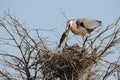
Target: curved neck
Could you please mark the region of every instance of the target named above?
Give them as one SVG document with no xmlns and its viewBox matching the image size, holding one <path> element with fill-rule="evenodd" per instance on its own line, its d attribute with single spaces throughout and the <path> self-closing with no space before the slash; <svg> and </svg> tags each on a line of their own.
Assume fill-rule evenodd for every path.
<svg viewBox="0 0 120 80">
<path fill-rule="evenodd" d="M 76 24 L 75 23 L 71 25 L 71 30 L 74 34 L 78 34 L 79 31 Z"/>
</svg>

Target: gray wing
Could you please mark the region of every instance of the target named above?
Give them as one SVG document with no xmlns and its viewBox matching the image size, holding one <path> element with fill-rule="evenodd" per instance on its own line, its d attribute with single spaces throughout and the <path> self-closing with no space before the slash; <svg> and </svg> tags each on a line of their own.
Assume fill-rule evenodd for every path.
<svg viewBox="0 0 120 80">
<path fill-rule="evenodd" d="M 94 29 L 98 27 L 99 26 L 101 26 L 102 22 L 94 19 L 88 18 L 81 18 L 83 19 L 78 19 L 76 22 L 78 26 L 81 26 L 87 29 Z"/>
</svg>

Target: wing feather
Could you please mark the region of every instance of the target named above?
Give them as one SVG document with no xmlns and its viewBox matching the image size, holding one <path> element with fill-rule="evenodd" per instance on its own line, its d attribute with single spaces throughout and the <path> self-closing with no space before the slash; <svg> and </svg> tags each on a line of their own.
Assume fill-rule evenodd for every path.
<svg viewBox="0 0 120 80">
<path fill-rule="evenodd" d="M 83 19 L 78 19 L 76 22 L 78 26 L 81 26 L 87 29 L 94 29 L 98 27 L 99 26 L 101 26 L 102 22 L 94 19 L 88 18 L 81 18 Z"/>
</svg>

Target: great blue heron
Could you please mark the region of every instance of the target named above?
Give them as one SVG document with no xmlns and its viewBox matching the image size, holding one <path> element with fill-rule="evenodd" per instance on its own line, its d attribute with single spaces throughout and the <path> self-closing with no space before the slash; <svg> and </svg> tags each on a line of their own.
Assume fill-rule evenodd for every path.
<svg viewBox="0 0 120 80">
<path fill-rule="evenodd" d="M 60 47 L 62 43 L 65 39 L 66 37 L 67 39 L 68 35 L 65 35 L 67 31 L 71 30 L 74 34 L 79 35 L 81 35 L 86 38 L 90 35 L 91 32 L 99 26 L 101 26 L 102 22 L 94 19 L 88 18 L 83 18 L 79 19 L 77 21 L 73 20 L 69 20 L 67 23 L 67 27 L 65 32 L 63 33 L 64 35 L 63 34 L 60 40 L 59 47 Z M 63 38 L 64 36 L 64 40 Z"/>
</svg>

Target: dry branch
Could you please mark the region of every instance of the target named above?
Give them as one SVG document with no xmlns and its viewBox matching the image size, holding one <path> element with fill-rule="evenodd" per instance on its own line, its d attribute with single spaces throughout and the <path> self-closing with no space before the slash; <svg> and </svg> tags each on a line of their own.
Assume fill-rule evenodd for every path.
<svg viewBox="0 0 120 80">
<path fill-rule="evenodd" d="M 114 54 L 112 50 L 113 48 L 114 50 L 115 46 L 120 44 L 120 29 L 118 24 L 120 23 L 120 16 L 119 18 L 115 20 L 115 22 L 108 26 L 104 29 L 103 30 L 99 29 L 98 29 L 97 33 L 92 35 L 85 41 L 83 45 L 76 44 L 77 45 L 67 46 L 64 47 L 60 50 L 56 50 L 54 51 L 47 48 L 47 46 L 41 36 L 39 35 L 40 33 L 39 28 L 38 30 L 34 29 L 30 31 L 25 28 L 19 21 L 8 12 L 4 17 L 0 19 L 0 25 L 6 32 L 9 35 L 8 38 L 1 37 L 0 39 L 0 43 L 2 43 L 2 45 L 6 45 L 12 47 L 11 44 L 14 45 L 15 48 L 19 50 L 16 55 L 10 53 L 9 51 L 5 52 L 1 51 L 0 54 L 1 60 L 0 58 L 0 63 L 10 68 L 10 69 L 14 69 L 15 73 L 17 76 L 11 74 L 12 76 L 7 75 L 7 74 L 0 71 L 0 77 L 4 77 L 9 80 L 15 79 L 19 78 L 23 80 L 81 80 L 85 79 L 90 80 L 98 80 L 100 79 L 105 80 L 114 73 L 116 72 L 119 80 L 120 78 L 120 70 L 119 65 L 120 67 L 119 61 L 119 57 L 117 62 L 109 62 L 102 59 L 110 54 Z M 105 71 L 101 72 L 101 69 L 98 69 L 103 62 L 110 66 L 105 67 Z M 37 36 L 38 40 L 32 36 L 30 35 L 31 31 L 35 32 L 34 34 Z M 106 33 L 110 33 L 108 32 L 112 33 L 106 35 Z M 7 44 L 8 42 L 9 40 L 9 44 Z M 19 55 L 21 56 L 16 56 Z"/>
</svg>

